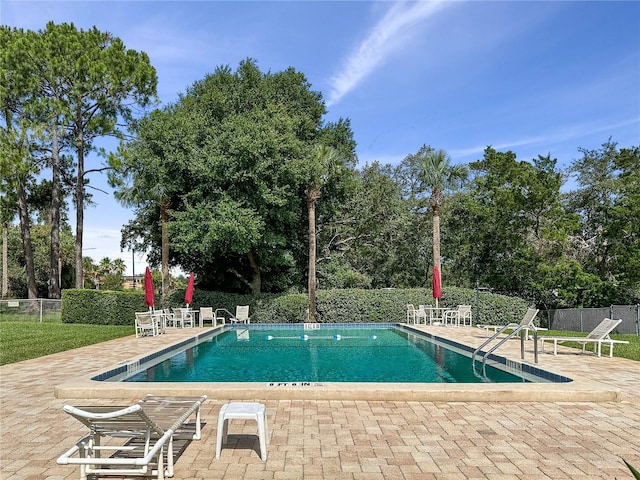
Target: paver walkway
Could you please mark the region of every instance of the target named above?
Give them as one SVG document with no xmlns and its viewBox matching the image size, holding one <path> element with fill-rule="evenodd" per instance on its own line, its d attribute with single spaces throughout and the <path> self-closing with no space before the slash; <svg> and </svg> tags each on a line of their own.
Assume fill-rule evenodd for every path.
<svg viewBox="0 0 640 480">
<path fill-rule="evenodd" d="M 201 410 L 206 424 L 202 440 L 191 443 L 176 465 L 176 479 L 364 479 L 368 480 L 423 479 L 528 479 L 632 479 L 621 458 L 640 468 L 640 363 L 623 359 L 573 354 L 563 348 L 557 357 L 547 354 L 541 355 L 540 364 L 543 368 L 562 369 L 562 373 L 573 373 L 619 387 L 621 401 L 600 403 L 564 402 L 434 402 L 263 400 L 267 407 L 270 436 L 267 462 L 259 459 L 255 422 L 233 421 L 230 426 L 230 438 L 237 445 L 224 447 L 220 461 L 215 459 L 215 436 L 218 412 L 224 401 L 209 399 Z M 78 467 L 57 465 L 55 459 L 85 433 L 81 424 L 62 412 L 63 403 L 90 403 L 85 399 L 55 399 L 53 386 L 75 377 L 90 374 L 140 354 L 147 353 L 190 333 L 186 330 L 151 339 L 125 338 L 36 359 L 0 367 L 0 480 L 58 480 L 79 478 Z M 452 328 L 438 333 L 472 345 L 478 345 L 483 339 L 477 328 Z M 137 398 L 98 400 L 97 403 L 133 403 Z M 518 358 L 516 341 L 502 353 Z"/>
</svg>

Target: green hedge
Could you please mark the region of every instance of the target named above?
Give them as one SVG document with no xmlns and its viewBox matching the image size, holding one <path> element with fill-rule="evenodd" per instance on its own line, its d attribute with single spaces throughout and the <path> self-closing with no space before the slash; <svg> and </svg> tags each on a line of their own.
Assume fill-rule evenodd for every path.
<svg viewBox="0 0 640 480">
<path fill-rule="evenodd" d="M 63 323 L 74 323 L 108 325 L 133 325 L 136 311 L 144 311 L 148 309 L 145 303 L 143 291 L 115 291 L 80 289 L 68 289 L 62 291 L 61 319 Z"/>
<path fill-rule="evenodd" d="M 317 321 L 323 323 L 398 322 L 406 321 L 406 305 L 410 303 L 416 305 L 435 305 L 429 289 L 391 289 L 375 290 L 353 289 L 337 289 L 317 291 Z M 85 323 L 119 325 L 132 324 L 136 311 L 146 311 L 143 291 L 64 290 L 62 298 L 62 321 L 68 323 Z M 195 309 L 205 306 L 224 308 L 233 313 L 237 305 L 249 305 L 252 323 L 296 323 L 305 321 L 308 304 L 306 294 L 271 294 L 245 295 L 204 291 L 196 289 L 191 307 Z M 444 289 L 439 305 L 453 307 L 459 304 L 472 305 L 474 323 L 505 324 L 520 320 L 530 305 L 522 299 L 467 289 L 449 287 Z M 172 291 L 168 296 L 167 303 L 169 307 L 184 306 L 184 289 Z"/>
<path fill-rule="evenodd" d="M 215 309 L 223 308 L 234 314 L 237 305 L 249 305 L 251 322 L 258 323 L 295 323 L 304 321 L 308 304 L 307 296 L 303 294 L 269 294 L 247 295 L 219 292 L 205 291 L 195 289 L 191 307 L 198 310 L 201 306 L 210 306 Z M 185 306 L 184 299 L 185 289 L 170 292 L 167 303 L 171 306 Z"/>
</svg>

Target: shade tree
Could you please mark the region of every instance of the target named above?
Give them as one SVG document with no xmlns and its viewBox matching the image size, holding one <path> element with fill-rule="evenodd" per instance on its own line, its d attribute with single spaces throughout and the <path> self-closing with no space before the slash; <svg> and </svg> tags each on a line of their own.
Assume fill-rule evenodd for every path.
<svg viewBox="0 0 640 480">
<path fill-rule="evenodd" d="M 619 149 L 616 143 L 610 139 L 597 149 L 580 148 L 581 157 L 573 161 L 569 169 L 577 187 L 566 194 L 566 209 L 580 217 L 579 227 L 572 238 L 576 257 L 587 271 L 595 275 L 602 281 L 615 285 L 624 292 L 623 297 L 640 299 L 640 277 L 638 270 L 640 251 L 640 233 L 638 229 L 639 202 L 640 150 L 638 146 Z"/>
<path fill-rule="evenodd" d="M 254 60 L 242 61 L 235 72 L 225 65 L 189 87 L 176 103 L 161 112 L 154 112 L 141 121 L 134 140 L 123 145 L 119 155 L 121 177 L 120 196 L 139 181 L 136 218 L 127 226 L 130 238 L 137 238 L 140 245 L 152 246 L 152 258 L 156 258 L 160 238 L 153 212 L 159 205 L 144 191 L 151 188 L 164 189 L 167 202 L 169 242 L 169 263 L 197 273 L 201 287 L 231 291 L 280 291 L 301 283 L 307 258 L 307 230 L 301 227 L 308 223 L 304 191 L 308 183 L 308 149 L 322 137 L 340 139 L 344 132 L 344 121 L 334 133 L 322 120 L 325 110 L 320 93 L 312 90 L 305 76 L 291 68 L 277 73 L 262 73 Z"/>
</svg>

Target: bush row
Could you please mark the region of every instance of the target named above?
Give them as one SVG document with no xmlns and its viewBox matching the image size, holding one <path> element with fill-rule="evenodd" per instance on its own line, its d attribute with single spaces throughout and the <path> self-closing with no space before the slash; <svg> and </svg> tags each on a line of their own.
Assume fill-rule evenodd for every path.
<svg viewBox="0 0 640 480">
<path fill-rule="evenodd" d="M 145 304 L 144 293 L 140 291 L 116 291 L 81 289 L 64 289 L 62 293 L 61 318 L 63 323 L 76 323 L 106 325 L 133 325 L 136 311 L 144 311 L 148 309 Z"/>
<path fill-rule="evenodd" d="M 337 289 L 317 291 L 317 321 L 323 323 L 400 322 L 406 321 L 406 307 L 408 303 L 419 305 L 435 305 L 430 289 L 390 289 L 374 290 L 352 289 Z M 117 325 L 131 324 L 135 316 L 133 312 L 147 310 L 143 291 L 64 290 L 62 298 L 62 321 L 68 323 L 83 323 Z M 197 310 L 202 306 L 210 306 L 215 309 L 223 308 L 234 314 L 237 305 L 249 305 L 252 323 L 296 323 L 305 321 L 308 302 L 306 294 L 270 294 L 246 295 L 196 290 L 190 307 Z M 467 289 L 448 287 L 443 290 L 443 298 L 438 301 L 440 306 L 454 307 L 460 304 L 472 305 L 474 323 L 505 324 L 520 320 L 529 306 L 528 302 L 522 299 Z M 172 291 L 168 296 L 167 303 L 169 307 L 184 307 L 184 289 Z"/>
</svg>

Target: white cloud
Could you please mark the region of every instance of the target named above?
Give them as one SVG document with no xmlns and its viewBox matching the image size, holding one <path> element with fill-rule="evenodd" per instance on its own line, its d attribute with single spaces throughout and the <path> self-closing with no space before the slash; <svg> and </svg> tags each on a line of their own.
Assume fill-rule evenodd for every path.
<svg viewBox="0 0 640 480">
<path fill-rule="evenodd" d="M 635 128 L 640 122 L 637 118 L 631 118 L 611 124 L 602 124 L 594 122 L 571 125 L 559 126 L 552 131 L 537 136 L 516 138 L 497 143 L 489 143 L 485 145 L 478 145 L 467 148 L 448 151 L 453 159 L 466 159 L 472 156 L 479 159 L 488 145 L 497 151 L 515 150 L 519 147 L 532 147 L 537 153 L 531 154 L 518 151 L 518 157 L 523 158 L 551 153 L 552 157 L 556 156 L 555 147 L 575 141 L 571 148 L 576 151 L 579 145 L 579 139 L 603 133 L 602 144 L 607 140 L 606 133 L 623 130 L 627 127 Z M 587 148 L 596 148 L 600 145 L 582 145 Z M 623 139 L 621 146 L 626 147 L 628 146 Z M 613 138 L 614 142 L 622 139 Z"/>
<path fill-rule="evenodd" d="M 346 60 L 341 71 L 330 80 L 331 88 L 327 105 L 331 106 L 337 103 L 347 94 L 384 62 L 390 55 L 404 45 L 411 41 L 414 27 L 418 26 L 427 19 L 431 17 L 450 2 L 397 2 L 388 10 L 384 16 L 373 28 L 366 37 Z"/>
</svg>

